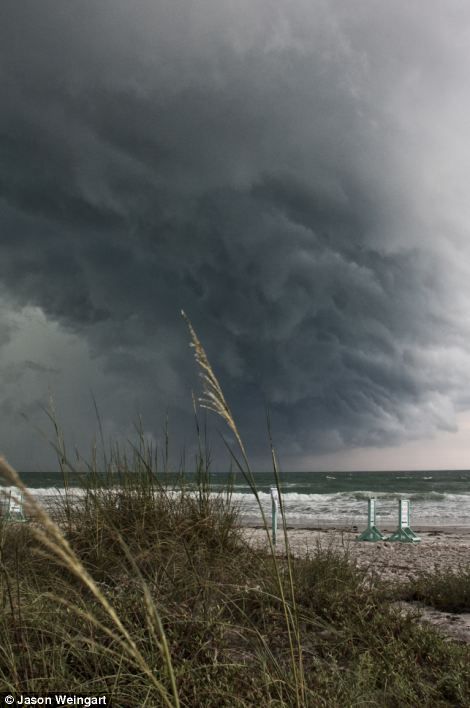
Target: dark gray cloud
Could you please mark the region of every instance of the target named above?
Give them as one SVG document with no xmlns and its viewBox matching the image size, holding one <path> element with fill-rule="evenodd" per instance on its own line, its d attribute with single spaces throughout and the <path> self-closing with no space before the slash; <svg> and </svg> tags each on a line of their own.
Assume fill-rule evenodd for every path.
<svg viewBox="0 0 470 708">
<path fill-rule="evenodd" d="M 265 0 L 254 3 L 121 1 L 83 2 L 3 0 L 0 34 L 0 78 L 3 98 L 0 119 L 0 278 L 12 308 L 38 307 L 65 332 L 85 343 L 90 363 L 76 369 L 77 385 L 85 391 L 101 366 L 104 413 L 111 431 L 121 430 L 139 407 L 150 429 L 161 424 L 155 409 L 174 409 L 174 429 L 187 439 L 194 370 L 179 309 L 189 312 L 257 458 L 265 444 L 263 405 L 270 406 L 279 450 L 294 462 L 317 452 L 362 446 L 394 444 L 456 427 L 455 414 L 470 404 L 465 388 L 469 367 L 467 200 L 465 186 L 470 160 L 463 142 L 467 128 L 461 112 L 470 108 L 466 90 L 470 54 L 466 48 L 470 14 L 454 2 L 380 4 L 364 0 L 354 4 L 295 1 L 281 8 Z M 60 360 L 28 367 L 39 377 L 39 366 L 62 369 Z M 33 352 L 22 358 L 35 363 Z"/>
</svg>

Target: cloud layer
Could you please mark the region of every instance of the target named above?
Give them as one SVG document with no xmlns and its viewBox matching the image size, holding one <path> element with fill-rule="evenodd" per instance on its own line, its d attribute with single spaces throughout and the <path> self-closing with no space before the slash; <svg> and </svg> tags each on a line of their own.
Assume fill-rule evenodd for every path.
<svg viewBox="0 0 470 708">
<path fill-rule="evenodd" d="M 83 366 L 76 366 L 77 388 L 87 391 L 97 376 L 110 429 L 122 431 L 138 405 L 151 429 L 161 421 L 155 409 L 174 408 L 176 433 L 187 436 L 194 368 L 179 311 L 183 307 L 193 319 L 256 457 L 265 446 L 263 406 L 270 406 L 279 450 L 291 463 L 317 453 L 357 447 L 391 445 L 456 428 L 456 412 L 468 408 L 470 305 L 468 223 L 470 150 L 468 146 L 470 13 L 457 2 L 399 3 L 295 1 L 283 6 L 266 0 L 254 2 L 121 0 L 73 3 L 4 0 L 0 33 L 0 77 L 3 98 L 0 122 L 0 274 L 6 310 L 25 313 L 29 308 L 83 348 Z M 44 382 L 45 369 L 61 371 L 66 349 L 51 361 L 34 358 L 34 346 L 16 362 L 22 373 Z M 12 382 L 11 356 L 3 356 L 3 381 Z M 14 335 L 6 316 L 2 328 L 4 348 Z M 77 426 L 82 409 L 66 414 L 69 428 Z M 14 410 L 28 405 L 28 395 L 18 392 Z M 64 409 L 74 400 L 71 390 L 63 399 Z"/>
</svg>

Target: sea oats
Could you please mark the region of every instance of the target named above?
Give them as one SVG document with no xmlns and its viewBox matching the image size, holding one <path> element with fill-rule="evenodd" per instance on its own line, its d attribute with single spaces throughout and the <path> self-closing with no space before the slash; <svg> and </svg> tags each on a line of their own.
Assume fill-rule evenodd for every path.
<svg viewBox="0 0 470 708">
<path fill-rule="evenodd" d="M 181 313 L 187 324 L 191 337 L 191 341 L 190 345 L 194 350 L 196 362 L 201 370 L 199 374 L 203 382 L 203 395 L 198 399 L 201 406 L 218 414 L 227 424 L 234 434 L 242 452 L 245 456 L 245 449 L 230 409 L 227 403 L 218 380 L 211 366 L 205 351 L 186 313 L 182 309 Z"/>
</svg>

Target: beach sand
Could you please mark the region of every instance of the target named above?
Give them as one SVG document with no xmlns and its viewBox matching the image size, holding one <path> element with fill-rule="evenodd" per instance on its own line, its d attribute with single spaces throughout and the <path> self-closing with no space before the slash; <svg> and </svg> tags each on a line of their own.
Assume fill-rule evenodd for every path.
<svg viewBox="0 0 470 708">
<path fill-rule="evenodd" d="M 470 527 L 412 527 L 421 539 L 421 543 L 363 542 L 355 542 L 359 531 L 335 526 L 322 528 L 288 528 L 289 545 L 294 555 L 303 556 L 313 551 L 319 546 L 323 548 L 334 548 L 348 553 L 351 559 L 360 567 L 390 583 L 405 581 L 413 578 L 424 571 L 431 571 L 437 568 L 455 570 L 470 563 Z M 244 536 L 256 547 L 267 546 L 266 533 L 263 528 L 244 528 Z M 278 529 L 276 550 L 281 554 L 285 552 L 283 533 Z M 396 529 L 380 529 L 384 534 L 391 533 Z"/>
<path fill-rule="evenodd" d="M 356 542 L 358 531 L 331 525 L 330 529 L 326 524 L 324 528 L 288 528 L 288 535 L 291 551 L 296 556 L 305 556 L 314 552 L 319 547 L 323 549 L 334 549 L 346 553 L 360 567 L 366 570 L 371 577 L 378 577 L 387 584 L 394 585 L 417 577 L 420 573 L 437 569 L 448 570 L 457 570 L 470 564 L 470 527 L 412 527 L 421 539 L 421 543 L 376 542 Z M 401 602 L 396 603 L 403 612 L 417 613 L 421 620 L 429 623 L 447 636 L 450 640 L 470 643 L 470 613 L 453 614 L 426 607 L 418 603 Z M 244 527 L 243 531 L 245 538 L 256 548 L 268 548 L 265 529 Z M 282 555 L 286 552 L 282 529 L 278 529 L 276 553 Z M 384 534 L 391 533 L 396 529 L 380 529 Z"/>
</svg>

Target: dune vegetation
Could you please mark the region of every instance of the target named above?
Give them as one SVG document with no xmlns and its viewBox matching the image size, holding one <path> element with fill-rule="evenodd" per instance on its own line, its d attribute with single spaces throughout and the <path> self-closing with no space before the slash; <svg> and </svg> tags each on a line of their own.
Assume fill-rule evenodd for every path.
<svg viewBox="0 0 470 708">
<path fill-rule="evenodd" d="M 268 551 L 256 550 L 245 541 L 231 497 L 230 478 L 225 492 L 212 493 L 209 455 L 202 443 L 191 483 L 181 472 L 176 492 L 157 465 L 158 456 L 140 436 L 125 455 L 115 446 L 98 463 L 95 456 L 89 464 L 78 495 L 71 486 L 47 511 L 37 503 L 5 460 L 0 461 L 0 471 L 5 481 L 23 490 L 30 522 L 0 524 L 0 582 L 2 607 L 0 615 L 0 690 L 12 693 L 66 691 L 108 696 L 113 706 L 186 706 L 190 707 L 283 706 L 465 706 L 470 704 L 470 651 L 468 646 L 452 643 L 392 604 L 380 584 L 355 567 L 346 554 L 320 546 L 305 559 L 274 552 L 266 522 Z M 203 403 L 224 418 L 239 444 L 231 453 L 233 466 L 253 483 L 248 460 L 233 417 L 195 333 L 190 332 L 204 380 Z M 65 476 L 75 472 L 60 449 Z M 276 460 L 273 452 L 273 483 L 280 484 Z"/>
</svg>

